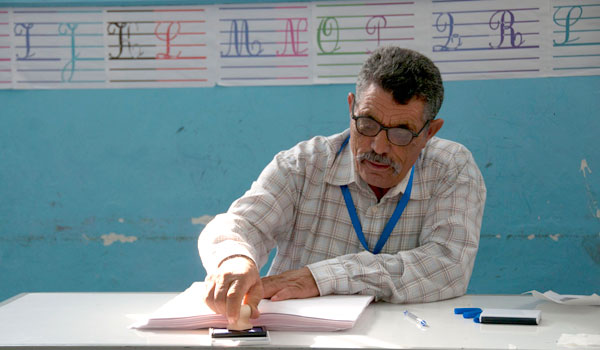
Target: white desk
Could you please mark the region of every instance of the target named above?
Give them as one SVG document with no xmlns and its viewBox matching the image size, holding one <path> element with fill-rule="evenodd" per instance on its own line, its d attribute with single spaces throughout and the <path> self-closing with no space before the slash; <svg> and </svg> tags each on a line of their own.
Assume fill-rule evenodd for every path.
<svg viewBox="0 0 600 350">
<path fill-rule="evenodd" d="M 328 349 L 337 348 L 351 349 L 368 348 L 499 349 L 558 349 L 557 341 L 562 334 L 600 334 L 600 307 L 565 306 L 536 300 L 530 296 L 484 295 L 470 295 L 435 303 L 404 305 L 378 303 L 370 305 L 353 328 L 347 331 L 314 333 L 294 332 L 271 332 L 271 348 L 301 349 L 314 348 Z M 128 315 L 150 313 L 175 295 L 174 293 L 33 293 L 20 295 L 0 304 L 0 348 L 17 348 L 21 350 L 32 348 L 85 348 L 100 347 L 104 349 L 119 348 L 172 348 L 207 347 L 211 345 L 206 330 L 186 331 L 141 331 L 129 329 L 132 319 Z M 539 326 L 530 326 L 476 324 L 472 321 L 453 314 L 453 307 L 522 308 L 542 310 L 542 320 Z M 408 309 L 428 321 L 430 327 L 424 331 L 402 316 L 403 309 Z"/>
</svg>

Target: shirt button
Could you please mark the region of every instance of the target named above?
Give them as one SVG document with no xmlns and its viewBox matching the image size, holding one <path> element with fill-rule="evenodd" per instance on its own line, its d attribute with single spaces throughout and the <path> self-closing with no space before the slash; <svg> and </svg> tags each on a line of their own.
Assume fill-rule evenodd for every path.
<svg viewBox="0 0 600 350">
<path fill-rule="evenodd" d="M 378 211 L 378 207 L 376 206 L 372 206 L 371 208 L 371 212 L 374 214 Z"/>
</svg>

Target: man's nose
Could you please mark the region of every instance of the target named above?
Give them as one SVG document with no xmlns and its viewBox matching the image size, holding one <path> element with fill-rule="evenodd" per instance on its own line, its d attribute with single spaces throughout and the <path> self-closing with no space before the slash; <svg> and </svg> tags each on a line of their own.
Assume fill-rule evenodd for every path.
<svg viewBox="0 0 600 350">
<path fill-rule="evenodd" d="M 377 153 L 378 154 L 387 154 L 389 150 L 390 145 L 387 136 L 386 130 L 380 130 L 380 131 L 377 135 L 372 138 L 371 146 L 373 151 Z"/>
</svg>

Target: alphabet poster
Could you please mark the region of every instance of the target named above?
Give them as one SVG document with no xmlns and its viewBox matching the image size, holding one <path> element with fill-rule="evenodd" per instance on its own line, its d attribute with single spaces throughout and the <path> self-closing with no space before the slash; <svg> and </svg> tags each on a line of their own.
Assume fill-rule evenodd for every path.
<svg viewBox="0 0 600 350">
<path fill-rule="evenodd" d="M 212 25 L 210 12 L 213 8 L 201 7 L 162 7 L 158 8 L 110 8 L 105 10 L 107 49 L 107 80 L 110 85 L 121 87 L 135 87 L 139 86 L 168 87 L 208 86 L 214 85 L 215 75 L 214 58 L 215 48 L 210 31 Z"/>
<path fill-rule="evenodd" d="M 217 82 L 221 85 L 251 85 L 264 84 L 273 85 L 312 84 L 311 63 L 311 53 L 309 49 L 310 35 L 310 3 L 287 3 L 285 4 L 259 4 L 223 5 L 218 6 L 219 20 L 218 29 L 219 77 Z"/>
<path fill-rule="evenodd" d="M 488 78 L 493 79 L 499 77 L 526 78 L 540 76 L 545 65 L 544 45 L 543 34 L 545 25 L 544 20 L 547 16 L 547 7 L 541 6 L 544 2 L 534 1 L 527 2 L 508 0 L 501 0 L 482 2 L 452 2 L 432 0 L 435 4 L 435 10 L 431 12 L 432 32 L 431 58 L 435 61 L 445 77 L 455 76 L 464 79 Z"/>
<path fill-rule="evenodd" d="M 372 51 L 381 46 L 394 45 L 416 50 L 431 58 L 439 68 L 445 80 L 528 78 L 600 74 L 600 0 L 438 0 L 416 1 L 387 0 L 373 1 L 340 0 L 331 1 L 228 4 L 177 6 L 0 8 L 0 89 L 211 87 L 217 84 L 227 86 L 329 84 L 354 83 L 362 64 Z"/>
<path fill-rule="evenodd" d="M 552 47 L 550 65 L 552 70 L 551 75 L 564 76 L 577 74 L 598 75 L 600 71 L 600 3 L 596 1 L 564 0 L 553 0 L 549 15 L 551 22 L 551 41 Z"/>
<path fill-rule="evenodd" d="M 11 31 L 13 44 L 12 69 L 14 86 L 24 88 L 94 87 L 105 84 L 105 52 L 102 17 L 103 11 L 99 9 L 79 8 L 33 8 L 29 9 L 16 9 L 12 11 L 12 20 Z"/>
<path fill-rule="evenodd" d="M 387 45 L 399 46 L 416 50 L 425 53 L 426 46 L 417 33 L 420 27 L 418 22 L 423 16 L 418 12 L 424 9 L 425 2 L 399 1 L 356 2 L 344 1 L 317 2 L 313 6 L 313 49 L 315 53 L 315 61 L 314 70 L 316 83 L 355 83 L 357 75 L 363 62 L 377 47 Z"/>
<path fill-rule="evenodd" d="M 5 10 L 0 9 L 0 88 L 10 88 L 12 83 L 11 76 L 11 58 L 12 56 L 10 48 L 9 21 L 9 12 Z"/>
</svg>

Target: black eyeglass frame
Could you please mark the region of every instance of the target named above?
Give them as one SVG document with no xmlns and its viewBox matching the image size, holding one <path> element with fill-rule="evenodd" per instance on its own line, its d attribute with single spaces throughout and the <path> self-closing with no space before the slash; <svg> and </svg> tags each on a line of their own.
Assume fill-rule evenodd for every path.
<svg viewBox="0 0 600 350">
<path fill-rule="evenodd" d="M 355 125 L 356 129 L 361 135 L 369 137 L 374 137 L 378 135 L 382 131 L 380 130 L 385 130 L 388 141 L 393 144 L 399 146 L 405 146 L 411 143 L 413 139 L 419 136 L 424 129 L 428 126 L 432 119 L 428 119 L 420 130 L 416 133 L 411 130 L 406 128 L 394 127 L 387 127 L 383 125 L 373 118 L 369 116 L 356 116 L 354 113 L 354 109 L 356 97 L 352 101 L 351 118 L 355 121 Z M 356 124 L 360 118 L 370 119 L 379 125 L 379 130 L 373 135 L 367 135 L 362 133 L 356 125 Z M 411 133 L 412 137 L 407 143 L 403 144 L 399 144 L 395 143 L 390 140 L 388 129 L 400 129 L 405 130 Z"/>
</svg>

